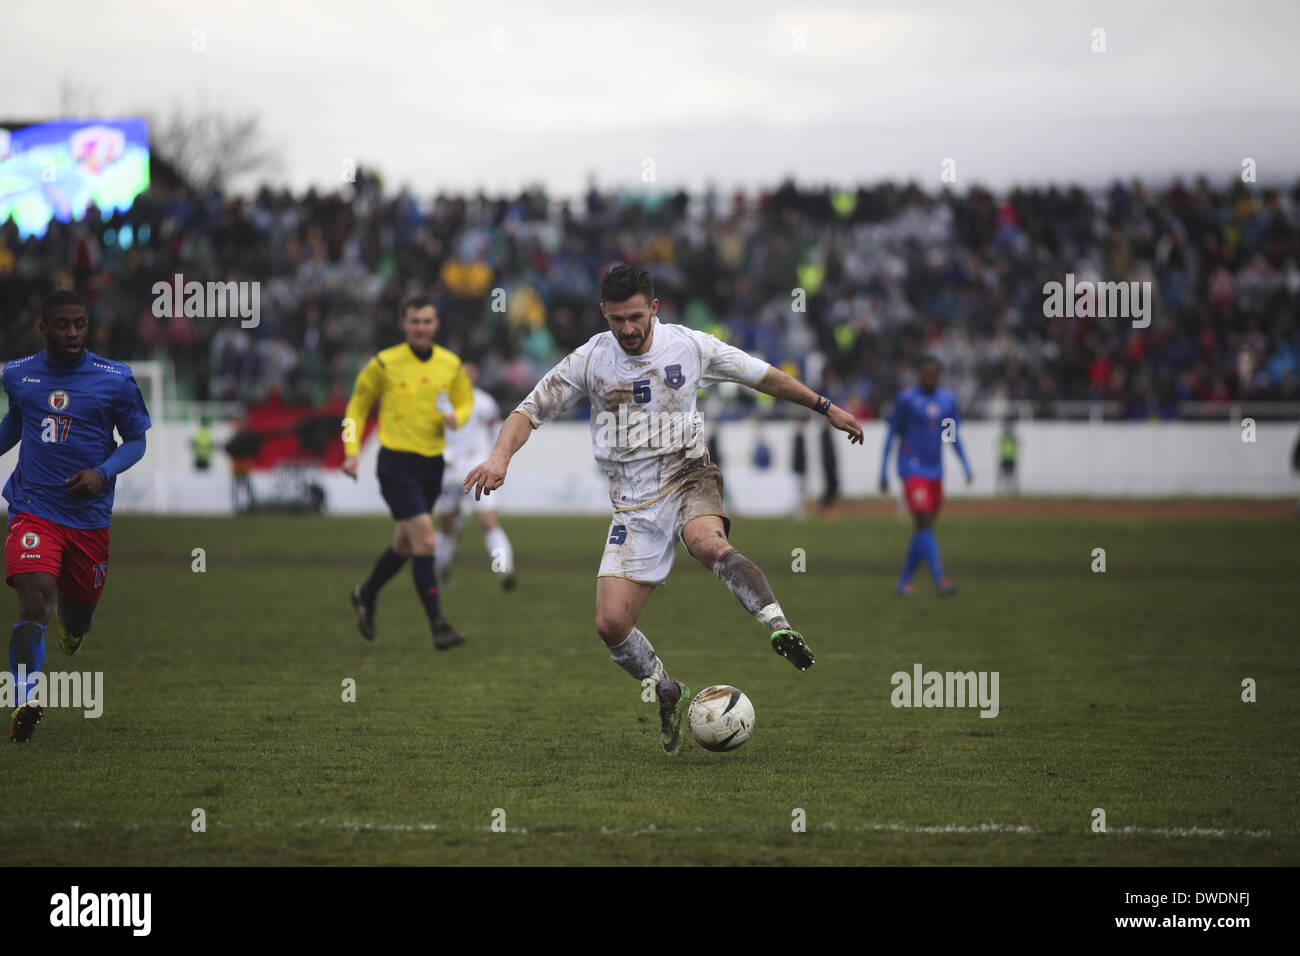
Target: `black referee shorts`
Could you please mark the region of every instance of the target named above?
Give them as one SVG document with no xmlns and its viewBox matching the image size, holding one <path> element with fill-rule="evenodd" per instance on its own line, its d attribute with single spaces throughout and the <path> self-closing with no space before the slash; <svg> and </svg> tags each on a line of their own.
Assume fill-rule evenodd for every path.
<svg viewBox="0 0 1300 956">
<path fill-rule="evenodd" d="M 382 495 L 394 519 L 403 520 L 430 512 L 441 490 L 445 459 L 440 455 L 430 457 L 408 452 L 396 451 L 380 447 L 377 471 Z"/>
</svg>

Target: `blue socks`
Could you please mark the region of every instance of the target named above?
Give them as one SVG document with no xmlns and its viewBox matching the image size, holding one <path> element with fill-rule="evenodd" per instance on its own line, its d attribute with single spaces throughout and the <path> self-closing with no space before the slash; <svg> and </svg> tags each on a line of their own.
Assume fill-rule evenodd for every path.
<svg viewBox="0 0 1300 956">
<path fill-rule="evenodd" d="M 910 541 L 899 583 L 903 584 L 909 582 L 922 560 L 926 562 L 933 578 L 937 583 L 944 577 L 936 540 L 932 528 L 922 531 L 916 531 Z"/>
<path fill-rule="evenodd" d="M 917 533 L 916 537 L 919 539 L 919 548 L 927 563 L 934 581 L 938 582 L 944 577 L 940 561 L 939 553 L 933 529 L 928 529 Z"/>
<path fill-rule="evenodd" d="M 440 602 L 436 580 L 434 559 L 432 555 L 416 556 L 411 558 L 413 576 L 417 590 L 431 624 L 435 623 L 441 619 Z"/>
<path fill-rule="evenodd" d="M 910 581 L 922 557 L 919 545 L 919 531 L 911 537 L 906 554 L 902 573 L 899 580 L 900 585 Z"/>
<path fill-rule="evenodd" d="M 31 621 L 21 621 L 12 628 L 9 650 L 9 659 L 10 669 L 15 681 L 15 703 L 20 706 L 28 701 L 30 692 L 35 682 L 36 674 L 42 670 L 46 654 L 44 637 L 46 628 L 41 624 Z M 23 680 L 20 684 L 18 669 L 20 663 L 24 668 Z"/>
</svg>

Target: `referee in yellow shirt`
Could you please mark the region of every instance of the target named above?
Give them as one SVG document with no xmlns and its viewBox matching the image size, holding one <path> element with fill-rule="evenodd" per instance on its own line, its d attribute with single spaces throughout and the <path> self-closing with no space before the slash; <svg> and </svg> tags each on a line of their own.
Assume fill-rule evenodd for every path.
<svg viewBox="0 0 1300 956">
<path fill-rule="evenodd" d="M 409 556 L 415 583 L 432 628 L 435 647 L 444 651 L 465 641 L 442 617 L 434 564 L 434 527 L 429 513 L 440 492 L 444 467 L 445 430 L 462 427 L 470 417 L 473 403 L 472 385 L 457 355 L 433 343 L 438 324 L 436 308 L 426 296 L 412 296 L 401 304 L 406 343 L 378 352 L 359 374 L 344 420 L 345 454 L 342 470 L 355 479 L 358 467 L 360 439 L 372 404 L 380 399 L 378 475 L 381 492 L 396 522 L 392 545 L 379 557 L 367 581 L 352 590 L 351 598 L 363 637 L 374 640 L 375 601 L 380 588 L 399 571 Z M 439 397 L 444 394 L 450 397 L 451 410 L 439 409 Z"/>
</svg>

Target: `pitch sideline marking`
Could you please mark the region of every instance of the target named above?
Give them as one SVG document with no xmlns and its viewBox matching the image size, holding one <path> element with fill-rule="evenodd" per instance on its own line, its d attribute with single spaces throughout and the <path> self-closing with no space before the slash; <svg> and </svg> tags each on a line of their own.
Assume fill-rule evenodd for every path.
<svg viewBox="0 0 1300 956">
<path fill-rule="evenodd" d="M 971 834 L 992 833 L 1051 836 L 1068 835 L 1070 831 L 1055 831 L 1023 825 L 988 822 L 975 825 L 960 824 L 910 825 L 873 822 L 840 826 L 832 821 L 818 824 L 813 829 L 836 831 L 866 831 L 923 834 Z M 225 829 L 330 828 L 350 832 L 427 832 L 454 829 L 427 822 L 399 823 L 347 820 L 316 820 L 276 821 L 257 820 L 240 823 L 213 820 L 212 827 Z M 510 827 L 502 831 L 491 831 L 491 826 L 463 825 L 458 829 L 509 833 L 517 835 L 573 836 L 598 835 L 634 836 L 678 832 L 708 833 L 713 831 L 703 828 L 660 827 L 652 823 L 643 828 L 631 829 L 601 826 L 598 830 L 549 830 L 535 831 L 521 827 Z M 1169 837 L 1272 837 L 1273 831 L 1233 828 L 1191 827 L 1142 827 L 1130 825 L 1107 830 L 1108 835 L 1149 835 Z M 166 824 L 122 823 L 103 824 L 73 820 L 69 821 L 41 821 L 41 827 L 96 830 L 105 829 L 141 830 L 147 826 L 162 826 Z M 24 821 L 0 819 L 0 829 L 14 829 L 24 825 Z"/>
</svg>

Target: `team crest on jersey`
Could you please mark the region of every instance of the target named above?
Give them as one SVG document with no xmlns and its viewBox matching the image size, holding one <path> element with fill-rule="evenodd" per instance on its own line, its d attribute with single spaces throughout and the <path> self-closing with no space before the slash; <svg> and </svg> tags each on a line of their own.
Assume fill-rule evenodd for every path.
<svg viewBox="0 0 1300 956">
<path fill-rule="evenodd" d="M 21 544 L 24 549 L 31 549 L 37 547 L 40 542 L 39 536 L 34 532 L 29 531 L 23 534 L 21 540 Z"/>
<path fill-rule="evenodd" d="M 926 409 L 927 415 L 932 418 L 938 417 L 940 410 L 940 406 L 935 402 L 931 402 L 927 404 Z"/>
<path fill-rule="evenodd" d="M 50 393 L 48 400 L 49 407 L 55 411 L 63 411 L 67 409 L 70 403 L 70 399 L 67 392 L 60 389 Z"/>
<path fill-rule="evenodd" d="M 681 387 L 685 382 L 685 378 L 680 364 L 673 364 L 665 367 L 664 370 L 665 383 L 671 388 L 675 390 Z"/>
</svg>

